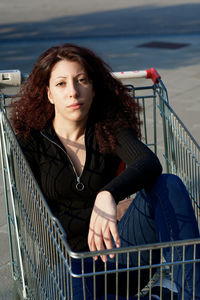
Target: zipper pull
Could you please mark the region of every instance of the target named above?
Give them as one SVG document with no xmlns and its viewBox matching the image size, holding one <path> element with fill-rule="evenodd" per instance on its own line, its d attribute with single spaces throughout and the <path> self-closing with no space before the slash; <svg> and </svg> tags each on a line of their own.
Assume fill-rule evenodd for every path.
<svg viewBox="0 0 200 300">
<path fill-rule="evenodd" d="M 77 180 L 76 189 L 79 191 L 83 191 L 84 187 L 84 184 L 80 181 L 80 177 L 77 176 Z"/>
</svg>

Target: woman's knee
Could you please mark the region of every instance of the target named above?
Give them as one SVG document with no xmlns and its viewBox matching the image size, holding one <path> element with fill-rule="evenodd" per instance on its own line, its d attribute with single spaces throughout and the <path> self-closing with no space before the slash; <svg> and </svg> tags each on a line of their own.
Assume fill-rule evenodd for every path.
<svg viewBox="0 0 200 300">
<path fill-rule="evenodd" d="M 166 174 L 161 174 L 156 181 L 153 187 L 154 188 L 158 188 L 162 190 L 163 187 L 167 188 L 171 190 L 178 191 L 179 190 L 186 192 L 186 188 L 180 177 L 176 175 L 168 173 L 164 173 Z"/>
<path fill-rule="evenodd" d="M 151 190 L 149 195 L 153 205 L 157 204 L 159 202 L 166 206 L 170 204 L 173 207 L 185 209 L 193 210 L 192 205 L 192 203 L 188 192 L 184 184 L 181 179 L 177 176 L 172 174 L 161 174 L 153 186 Z"/>
<path fill-rule="evenodd" d="M 169 209 L 169 207 L 173 208 L 174 212 L 180 215 L 189 215 L 194 217 L 194 212 L 192 204 L 192 201 L 186 187 L 182 181 L 178 176 L 171 174 L 162 174 L 158 179 L 153 187 L 151 192 L 150 194 L 150 198 L 154 206 L 158 204 L 158 202 L 164 207 L 168 209 Z"/>
</svg>

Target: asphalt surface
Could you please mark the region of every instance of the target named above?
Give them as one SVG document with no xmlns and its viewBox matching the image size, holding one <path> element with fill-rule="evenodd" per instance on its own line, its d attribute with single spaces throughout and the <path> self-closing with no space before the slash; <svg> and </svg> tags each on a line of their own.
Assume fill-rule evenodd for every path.
<svg viewBox="0 0 200 300">
<path fill-rule="evenodd" d="M 0 1 L 0 70 L 20 69 L 24 73 L 30 72 L 37 57 L 50 46 L 66 42 L 70 42 L 92 48 L 116 71 L 147 69 L 152 67 L 156 68 L 168 90 L 170 104 L 200 145 L 200 121 L 200 37 L 200 1 L 168 0 L 138 0 L 134 1 L 130 0 L 105 0 L 66 1 L 38 0 L 32 1 L 18 0 Z M 1 209 L 0 228 L 0 299 L 14 299 L 13 292 L 13 283 L 10 270 L 10 260 L 5 207 L 3 193 L 2 180 L 0 180 L 0 205 Z M 158 41 L 157 47 L 153 48 L 142 45 Z M 171 42 L 175 46 L 185 45 L 179 48 L 169 48 Z M 168 43 L 163 46 L 161 42 Z"/>
</svg>

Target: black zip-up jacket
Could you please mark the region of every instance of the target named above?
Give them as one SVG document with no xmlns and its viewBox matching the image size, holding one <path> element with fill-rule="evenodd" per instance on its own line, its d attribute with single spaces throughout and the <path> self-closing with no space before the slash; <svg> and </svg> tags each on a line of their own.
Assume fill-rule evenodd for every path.
<svg viewBox="0 0 200 300">
<path fill-rule="evenodd" d="M 32 130 L 30 135 L 26 139 L 18 135 L 18 140 L 36 179 L 53 214 L 58 218 L 66 233 L 67 241 L 73 251 L 81 251 L 88 250 L 87 239 L 90 217 L 97 193 L 101 190 L 106 190 L 111 192 L 115 199 L 116 203 L 130 195 L 144 188 L 149 189 L 162 171 L 161 165 L 157 157 L 148 147 L 138 140 L 131 129 L 122 129 L 117 131 L 117 146 L 114 154 L 101 154 L 98 149 L 93 127 L 87 128 L 85 133 L 86 161 L 83 171 L 79 178 L 76 173 L 75 169 L 64 147 L 55 132 L 52 126 L 48 126 L 45 130 L 41 131 Z M 122 160 L 128 167 L 117 176 L 117 172 Z"/>
</svg>

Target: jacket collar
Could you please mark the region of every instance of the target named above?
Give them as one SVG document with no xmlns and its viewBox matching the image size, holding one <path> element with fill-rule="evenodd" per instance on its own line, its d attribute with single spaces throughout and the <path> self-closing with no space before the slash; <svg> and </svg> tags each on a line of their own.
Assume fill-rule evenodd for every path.
<svg viewBox="0 0 200 300">
<path fill-rule="evenodd" d="M 55 131 L 53 127 L 52 120 L 51 121 L 50 120 L 44 129 L 40 131 L 41 134 L 53 142 L 54 142 L 61 145 L 62 147 L 62 144 Z M 87 136 L 91 134 L 94 130 L 94 129 L 90 122 L 87 122 L 86 131 L 85 131 Z"/>
<path fill-rule="evenodd" d="M 41 134 L 46 137 L 50 140 L 59 144 L 61 144 L 61 143 L 53 127 L 52 121 L 50 121 L 44 129 L 40 131 Z"/>
</svg>

